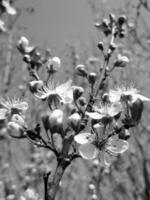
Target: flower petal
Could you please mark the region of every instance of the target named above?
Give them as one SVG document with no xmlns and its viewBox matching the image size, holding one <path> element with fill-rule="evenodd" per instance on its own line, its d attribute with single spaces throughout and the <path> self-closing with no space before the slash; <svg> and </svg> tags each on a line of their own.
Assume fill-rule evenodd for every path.
<svg viewBox="0 0 150 200">
<path fill-rule="evenodd" d="M 72 84 L 72 80 L 69 79 L 68 81 L 60 85 L 56 88 L 56 92 L 60 93 L 63 92 L 67 92 L 68 88 L 70 90 Z"/>
<path fill-rule="evenodd" d="M 19 104 L 18 102 L 17 108 L 23 111 L 26 111 L 28 108 L 29 107 L 27 102 L 20 102 Z"/>
<path fill-rule="evenodd" d="M 82 133 L 75 136 L 74 139 L 78 144 L 85 144 L 93 141 L 94 139 L 94 135 L 90 134 L 92 133 L 87 132 L 86 133 Z"/>
<path fill-rule="evenodd" d="M 109 112 L 110 116 L 113 116 L 111 117 L 115 116 L 123 110 L 122 105 L 120 102 L 115 102 L 115 104 L 114 102 L 110 108 Z"/>
<path fill-rule="evenodd" d="M 117 138 L 115 137 L 117 136 L 112 136 L 114 137 L 109 138 L 109 140 L 107 144 L 106 149 L 107 150 L 111 153 L 114 154 L 121 154 L 125 152 L 129 147 L 129 143 L 127 141 Z"/>
<path fill-rule="evenodd" d="M 6 109 L 1 108 L 0 111 L 0 120 L 5 120 L 6 118 L 6 113 L 9 111 Z"/>
<path fill-rule="evenodd" d="M 43 91 L 38 90 L 38 91 L 34 93 L 34 96 L 39 99 L 46 100 L 47 98 L 50 94 L 51 93 L 46 93 Z"/>
<path fill-rule="evenodd" d="M 98 120 L 102 119 L 104 116 L 104 115 L 97 112 L 86 112 L 86 113 L 89 117 L 93 119 Z"/>
<path fill-rule="evenodd" d="M 110 166 L 112 162 L 112 157 L 113 159 L 112 155 L 111 155 L 107 152 L 103 151 L 102 153 L 101 151 L 101 156 L 102 160 L 101 158 L 102 164 L 106 167 L 110 167 Z"/>
<path fill-rule="evenodd" d="M 62 98 L 62 102 L 65 103 L 72 103 L 73 99 L 73 89 L 71 85 L 72 85 L 72 80 L 68 80 L 68 81 L 62 84 L 57 87 L 56 88 L 56 93 L 58 93 L 58 95 Z"/>
<path fill-rule="evenodd" d="M 97 157 L 95 156 L 97 156 L 99 151 L 98 150 L 93 144 L 89 143 L 81 145 L 79 147 L 79 152 L 82 157 L 82 158 L 87 159 L 93 159 Z"/>
<path fill-rule="evenodd" d="M 136 96 L 136 98 L 138 98 L 143 101 L 150 101 L 150 98 L 148 98 L 142 95 L 138 94 L 134 96 Z"/>
</svg>

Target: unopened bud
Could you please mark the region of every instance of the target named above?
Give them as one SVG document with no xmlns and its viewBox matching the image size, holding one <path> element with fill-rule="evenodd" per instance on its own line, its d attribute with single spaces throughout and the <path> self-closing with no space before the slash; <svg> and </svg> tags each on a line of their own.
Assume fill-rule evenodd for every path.
<svg viewBox="0 0 150 200">
<path fill-rule="evenodd" d="M 97 200 L 98 199 L 96 194 L 93 194 L 91 198 L 91 200 Z"/>
<path fill-rule="evenodd" d="M 22 36 L 18 42 L 18 45 L 17 46 L 20 52 L 23 54 L 27 53 L 27 54 L 31 52 L 32 50 L 33 52 L 34 47 L 29 46 L 29 41 L 26 37 Z"/>
<path fill-rule="evenodd" d="M 86 71 L 85 66 L 80 64 L 81 65 L 77 65 L 75 69 L 78 75 L 83 77 L 87 77 L 87 69 Z"/>
<path fill-rule="evenodd" d="M 80 127 L 81 117 L 78 113 L 76 113 L 72 114 L 72 115 L 68 117 L 68 124 L 74 131 L 78 131 Z"/>
<path fill-rule="evenodd" d="M 24 50 L 29 46 L 29 41 L 26 37 L 22 36 L 18 42 L 18 48 Z"/>
<path fill-rule="evenodd" d="M 118 19 L 118 23 L 121 27 L 127 20 L 127 19 L 125 15 L 123 15 L 119 17 Z"/>
<path fill-rule="evenodd" d="M 95 82 L 97 77 L 96 73 L 92 72 L 88 75 L 88 79 L 89 83 L 93 85 Z"/>
<path fill-rule="evenodd" d="M 61 66 L 61 62 L 59 58 L 57 57 L 52 57 L 54 58 L 50 58 L 47 63 L 47 69 L 49 73 L 53 73 L 57 71 L 60 67 Z"/>
<path fill-rule="evenodd" d="M 119 139 L 126 140 L 130 138 L 130 132 L 126 129 L 125 129 L 120 132 L 119 133 Z"/>
<path fill-rule="evenodd" d="M 129 61 L 128 57 L 124 56 L 123 56 L 120 54 L 119 54 L 114 64 L 115 67 L 119 67 L 123 68 L 127 66 L 126 65 L 130 62 Z"/>
<path fill-rule="evenodd" d="M 73 97 L 75 101 L 80 97 L 82 97 L 80 96 L 84 93 L 84 89 L 82 87 L 76 86 L 75 85 L 73 92 Z"/>
<path fill-rule="evenodd" d="M 49 129 L 49 117 L 50 113 L 49 112 L 45 112 L 41 114 L 41 119 L 44 127 L 46 131 Z"/>
<path fill-rule="evenodd" d="M 117 48 L 117 44 L 113 43 L 111 43 L 109 47 L 109 48 L 112 52 Z"/>
<path fill-rule="evenodd" d="M 109 16 L 109 18 L 111 22 L 112 23 L 116 22 L 116 16 L 112 13 L 110 13 Z"/>
<path fill-rule="evenodd" d="M 109 98 L 109 94 L 108 93 L 104 93 L 102 97 L 103 104 L 104 103 L 109 103 L 110 102 Z"/>
<path fill-rule="evenodd" d="M 129 103 L 129 107 L 131 115 L 132 120 L 135 125 L 138 124 L 141 119 L 144 106 L 143 103 L 143 101 L 139 99 L 137 99 L 137 100 L 130 104 Z"/>
<path fill-rule="evenodd" d="M 62 128 L 63 122 L 63 111 L 59 109 L 57 109 L 53 111 L 49 117 L 49 126 L 52 133 L 56 132 L 60 132 Z"/>
<path fill-rule="evenodd" d="M 55 148 L 58 153 L 61 153 L 63 145 L 62 144 L 62 138 L 60 134 L 58 133 L 54 133 L 52 137 L 53 137 L 53 141 L 54 145 Z"/>
<path fill-rule="evenodd" d="M 99 50 L 104 51 L 104 43 L 103 42 L 99 42 L 98 45 Z"/>
<path fill-rule="evenodd" d="M 23 57 L 23 61 L 27 63 L 27 64 L 31 63 L 31 56 L 27 54 L 26 53 Z"/>
<path fill-rule="evenodd" d="M 96 189 L 94 184 L 90 183 L 92 184 L 89 184 L 88 188 L 93 191 L 94 190 Z"/>
<path fill-rule="evenodd" d="M 8 123 L 7 128 L 8 134 L 12 137 L 14 137 L 18 138 L 23 137 L 23 131 L 22 126 L 21 126 L 17 123 L 12 121 Z"/>
<path fill-rule="evenodd" d="M 37 80 L 39 81 L 36 80 L 34 81 L 29 82 L 29 90 L 32 91 L 30 92 L 34 94 L 35 93 L 40 89 L 42 89 L 43 85 L 44 85 L 42 80 Z"/>
<path fill-rule="evenodd" d="M 80 106 L 85 106 L 86 104 L 86 98 L 84 97 L 80 97 L 78 100 L 78 102 Z"/>
<path fill-rule="evenodd" d="M 94 159 L 93 162 L 93 167 L 97 168 L 100 164 L 100 163 L 98 159 Z"/>
<path fill-rule="evenodd" d="M 23 127 L 25 125 L 25 121 L 23 117 L 18 114 L 13 114 L 13 117 L 12 115 L 11 121 L 16 123 Z"/>
</svg>

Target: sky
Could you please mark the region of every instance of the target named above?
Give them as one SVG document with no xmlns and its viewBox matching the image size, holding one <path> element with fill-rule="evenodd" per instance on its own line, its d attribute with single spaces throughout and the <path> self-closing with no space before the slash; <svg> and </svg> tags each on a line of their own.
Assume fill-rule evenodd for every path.
<svg viewBox="0 0 150 200">
<path fill-rule="evenodd" d="M 87 40 L 95 34 L 93 23 L 93 18 L 92 13 L 88 4 L 86 0 L 30 0 L 22 0 L 15 5 L 25 7 L 33 6 L 35 8 L 35 12 L 31 15 L 24 13 L 19 20 L 19 24 L 28 28 L 22 32 L 22 33 L 29 38 L 32 38 L 32 41 L 39 45 L 45 45 L 51 47 L 49 48 L 63 49 L 65 42 L 74 42 L 77 40 L 82 40 L 89 41 Z"/>
</svg>

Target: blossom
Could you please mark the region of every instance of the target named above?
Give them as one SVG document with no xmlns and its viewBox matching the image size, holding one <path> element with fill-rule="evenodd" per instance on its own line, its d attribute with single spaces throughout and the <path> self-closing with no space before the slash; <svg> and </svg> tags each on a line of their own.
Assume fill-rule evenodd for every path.
<svg viewBox="0 0 150 200">
<path fill-rule="evenodd" d="M 121 103 L 117 102 L 114 102 L 116 103 L 102 105 L 100 108 L 96 107 L 93 109 L 96 111 L 92 112 L 86 112 L 87 115 L 91 118 L 97 120 L 103 120 L 107 118 L 107 119 L 111 119 L 110 120 L 121 112 L 122 112 L 122 108 L 123 110 Z"/>
<path fill-rule="evenodd" d="M 56 72 L 61 66 L 61 60 L 57 57 L 52 57 L 54 58 L 49 58 L 47 62 L 47 68 L 49 72 Z"/>
<path fill-rule="evenodd" d="M 10 4 L 10 0 L 2 0 L 2 4 L 5 8 L 7 13 L 11 15 L 15 15 L 16 13 L 15 7 L 14 9 Z"/>
<path fill-rule="evenodd" d="M 131 101 L 131 103 L 135 102 L 138 98 L 139 99 L 143 101 L 150 101 L 150 99 L 138 93 L 140 92 L 135 88 L 132 86 L 130 87 L 119 87 L 115 90 L 113 90 L 111 89 L 108 94 L 109 98 L 110 103 L 111 102 L 115 102 L 123 100 L 127 100 Z"/>
<path fill-rule="evenodd" d="M 52 82 L 47 85 L 49 86 L 43 86 L 43 88 L 37 90 L 37 92 L 33 94 L 36 96 L 36 97 L 42 100 L 47 100 L 50 107 L 51 108 L 53 103 L 57 108 L 57 105 L 60 103 L 66 104 L 68 103 L 72 103 L 73 99 L 73 87 L 71 86 L 72 82 L 72 80 L 68 80 L 68 81 L 60 85 L 56 86 L 55 87 L 53 82 Z"/>
<path fill-rule="evenodd" d="M 28 108 L 28 103 L 24 101 L 18 99 L 14 99 L 10 100 L 9 97 L 7 100 L 3 99 L 0 100 L 0 116 L 1 118 L 3 114 L 3 117 L 5 114 L 5 117 L 8 113 L 8 115 L 11 114 L 9 115 L 17 114 L 24 115 L 26 111 Z"/>
<path fill-rule="evenodd" d="M 26 53 L 27 54 L 33 51 L 34 47 L 29 45 L 29 41 L 25 36 L 21 36 L 20 40 L 18 42 L 17 46 L 21 53 L 25 54 Z"/>
<path fill-rule="evenodd" d="M 124 56 L 123 57 L 120 53 L 117 57 L 117 58 L 114 64 L 116 68 L 117 67 L 121 67 L 124 68 L 129 62 L 129 61 L 128 57 Z"/>
<path fill-rule="evenodd" d="M 84 132 L 86 133 L 81 133 L 75 136 L 74 139 L 79 145 L 79 154 L 85 159 L 94 159 L 99 155 L 105 166 L 110 166 L 112 158 L 112 156 L 116 156 L 125 152 L 129 147 L 129 145 L 127 141 L 120 139 L 119 139 L 117 135 L 112 136 L 106 139 L 103 139 L 99 141 L 95 134 L 92 134 L 88 132 Z"/>
</svg>

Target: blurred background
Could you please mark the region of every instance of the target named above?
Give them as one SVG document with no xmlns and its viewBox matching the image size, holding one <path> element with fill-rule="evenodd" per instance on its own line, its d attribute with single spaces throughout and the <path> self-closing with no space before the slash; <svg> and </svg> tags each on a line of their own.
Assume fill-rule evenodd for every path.
<svg viewBox="0 0 150 200">
<path fill-rule="evenodd" d="M 107 88 L 122 84 L 129 85 L 133 84 L 140 90 L 142 94 L 150 98 L 150 24 L 149 20 L 150 14 L 150 0 L 144 0 L 60 0 L 13 0 L 12 5 L 16 8 L 17 12 L 16 16 L 1 15 L 1 19 L 5 22 L 7 33 L 0 33 L 0 97 L 15 97 L 24 98 L 29 104 L 30 109 L 27 112 L 27 124 L 32 128 L 36 123 L 41 122 L 41 115 L 46 109 L 41 102 L 36 100 L 28 90 L 28 83 L 30 78 L 26 69 L 26 64 L 22 62 L 22 57 L 16 48 L 17 42 L 21 36 L 26 36 L 29 40 L 31 45 L 38 46 L 41 52 L 50 47 L 53 56 L 59 56 L 62 62 L 60 71 L 58 77 L 60 82 L 64 82 L 70 76 L 75 84 L 82 86 L 87 90 L 86 81 L 75 75 L 74 70 L 77 64 L 84 64 L 90 72 L 98 72 L 103 62 L 103 57 L 97 47 L 98 41 L 103 41 L 107 47 L 107 40 L 101 32 L 94 27 L 94 22 L 101 22 L 103 18 L 107 18 L 109 13 L 113 13 L 117 16 L 124 14 L 127 15 L 130 27 L 126 37 L 121 40 L 117 41 L 119 47 L 115 56 L 119 53 L 128 56 L 131 62 L 125 69 L 118 69 L 113 72 Z M 110 170 L 105 170 L 98 160 L 90 162 L 81 159 L 75 160 L 67 170 L 60 185 L 60 189 L 57 195 L 57 199 L 68 200 L 136 200 L 150 200 L 150 115 L 150 105 L 146 102 L 141 123 L 137 127 L 131 130 L 131 138 L 129 139 L 130 149 L 123 156 L 116 158 Z M 9 138 L 7 134 L 1 128 L 0 133 L 0 200 L 39 200 L 43 199 L 43 172 L 48 169 L 53 167 L 55 163 L 55 159 L 52 153 L 42 149 L 38 149 L 25 140 L 17 140 Z"/>
</svg>

